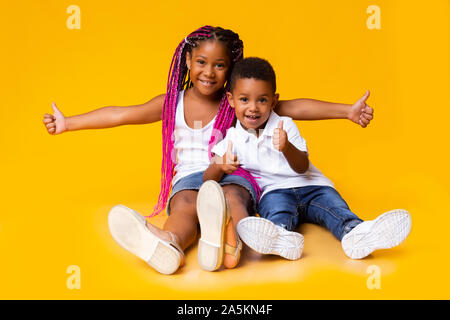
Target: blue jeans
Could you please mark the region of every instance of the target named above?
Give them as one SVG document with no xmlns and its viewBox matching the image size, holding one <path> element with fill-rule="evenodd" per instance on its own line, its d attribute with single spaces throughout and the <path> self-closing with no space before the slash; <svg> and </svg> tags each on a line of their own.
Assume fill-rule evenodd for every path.
<svg viewBox="0 0 450 320">
<path fill-rule="evenodd" d="M 320 225 L 330 230 L 337 239 L 342 240 L 343 236 L 353 229 L 357 225 L 362 222 L 349 208 L 347 204 L 340 195 L 334 188 L 327 186 L 307 186 L 303 187 L 274 190 L 264 195 L 258 205 L 258 212 L 260 216 L 292 232 L 300 223 L 307 222 Z"/>
</svg>

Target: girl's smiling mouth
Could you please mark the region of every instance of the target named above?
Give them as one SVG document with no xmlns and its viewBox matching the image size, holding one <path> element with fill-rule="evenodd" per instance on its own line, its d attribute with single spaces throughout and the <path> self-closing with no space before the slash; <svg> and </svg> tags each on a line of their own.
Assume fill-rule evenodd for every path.
<svg viewBox="0 0 450 320">
<path fill-rule="evenodd" d="M 205 86 L 212 86 L 216 84 L 216 82 L 215 81 L 211 81 L 201 80 L 199 78 L 200 83 L 201 83 Z"/>
</svg>

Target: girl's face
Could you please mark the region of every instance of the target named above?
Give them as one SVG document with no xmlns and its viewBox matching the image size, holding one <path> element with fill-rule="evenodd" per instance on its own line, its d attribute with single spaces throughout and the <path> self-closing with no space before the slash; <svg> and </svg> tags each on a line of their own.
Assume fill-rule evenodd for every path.
<svg viewBox="0 0 450 320">
<path fill-rule="evenodd" d="M 209 96 L 215 94 L 224 87 L 229 69 L 230 65 L 230 60 L 225 45 L 218 41 L 214 40 L 209 40 L 200 42 L 200 45 L 192 50 L 192 55 L 188 52 L 186 55 L 186 63 L 190 71 L 189 75 L 195 89 L 199 91 L 203 95 Z"/>
</svg>

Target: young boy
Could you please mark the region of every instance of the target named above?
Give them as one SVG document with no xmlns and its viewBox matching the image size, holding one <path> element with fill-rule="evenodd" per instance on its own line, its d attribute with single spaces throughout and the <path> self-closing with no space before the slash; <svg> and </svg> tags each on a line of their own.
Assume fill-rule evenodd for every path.
<svg viewBox="0 0 450 320">
<path fill-rule="evenodd" d="M 331 231 L 335 237 L 341 241 L 345 254 L 352 259 L 362 259 L 377 249 L 390 248 L 399 244 L 408 236 L 411 226 L 410 214 L 404 210 L 394 210 L 381 215 L 373 221 L 363 221 L 354 214 L 333 186 L 332 182 L 310 163 L 306 144 L 292 118 L 278 116 L 273 110 L 278 100 L 274 70 L 266 60 L 255 58 L 246 58 L 234 67 L 231 78 L 231 92 L 227 93 L 230 104 L 235 110 L 237 120 L 236 127 L 229 129 L 225 138 L 211 150 L 215 155 L 214 161 L 204 173 L 204 180 L 220 181 L 224 174 L 231 174 L 240 166 L 247 170 L 256 178 L 262 190 L 262 194 L 258 207 L 259 217 L 248 217 L 241 220 L 236 228 L 243 242 L 256 251 L 265 254 L 276 254 L 288 259 L 294 260 L 300 258 L 303 246 L 303 236 L 293 231 L 301 222 L 308 222 L 322 225 Z"/>
</svg>

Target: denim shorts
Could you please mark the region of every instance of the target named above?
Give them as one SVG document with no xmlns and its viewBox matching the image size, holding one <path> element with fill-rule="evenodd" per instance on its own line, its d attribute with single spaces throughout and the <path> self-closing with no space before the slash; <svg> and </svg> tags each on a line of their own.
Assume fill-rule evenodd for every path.
<svg viewBox="0 0 450 320">
<path fill-rule="evenodd" d="M 169 198 L 167 202 L 166 212 L 169 216 L 169 206 L 171 198 L 177 193 L 184 190 L 199 190 L 203 183 L 203 177 L 204 171 L 200 171 L 189 175 L 178 180 L 173 187 Z M 251 197 L 252 201 L 252 206 L 253 212 L 248 213 L 252 214 L 256 212 L 257 199 L 256 192 L 248 180 L 243 177 L 236 175 L 229 175 L 225 174 L 219 183 L 222 186 L 226 185 L 235 184 L 245 188 L 249 193 Z"/>
</svg>

